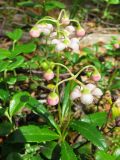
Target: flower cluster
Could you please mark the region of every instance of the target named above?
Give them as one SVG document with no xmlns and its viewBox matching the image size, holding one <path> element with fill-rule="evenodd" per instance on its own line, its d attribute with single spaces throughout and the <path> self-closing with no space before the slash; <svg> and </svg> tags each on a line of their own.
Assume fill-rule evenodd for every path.
<svg viewBox="0 0 120 160">
<path fill-rule="evenodd" d="M 70 97 L 72 101 L 73 99 L 73 101 L 78 98 L 80 98 L 82 104 L 87 105 L 88 105 L 92 104 L 95 98 L 100 98 L 103 94 L 101 89 L 97 87 L 93 84 L 90 83 L 90 84 L 85 85 L 85 87 L 80 88 L 80 86 L 76 86 L 72 92 L 71 91 Z"/>
<path fill-rule="evenodd" d="M 41 19 L 38 23 L 34 25 L 32 29 L 30 31 L 30 36 L 34 38 L 36 38 L 40 37 L 40 43 L 45 44 L 53 45 L 55 46 L 55 50 L 56 52 L 60 52 L 64 50 L 65 49 L 71 49 L 73 52 L 78 53 L 79 53 L 80 38 L 84 36 L 85 34 L 85 30 L 80 26 L 79 22 L 75 20 L 71 20 L 67 17 L 64 17 L 64 16 L 60 18 L 56 20 L 57 19 L 49 18 L 45 18 Z M 70 23 L 75 23 L 76 25 L 74 26 Z"/>
</svg>

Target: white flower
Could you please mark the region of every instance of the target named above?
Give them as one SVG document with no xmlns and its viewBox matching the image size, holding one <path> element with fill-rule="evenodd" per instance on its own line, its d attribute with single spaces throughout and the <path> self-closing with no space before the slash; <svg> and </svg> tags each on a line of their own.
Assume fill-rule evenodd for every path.
<svg viewBox="0 0 120 160">
<path fill-rule="evenodd" d="M 75 27 L 73 26 L 68 26 L 64 29 L 71 33 L 75 32 Z"/>
<path fill-rule="evenodd" d="M 51 44 L 57 44 L 61 42 L 57 39 L 53 39 L 51 42 Z"/>
<path fill-rule="evenodd" d="M 81 98 L 80 96 L 81 102 L 85 105 L 89 105 L 93 103 L 93 99 L 94 99 L 91 93 L 82 93 Z"/>
<path fill-rule="evenodd" d="M 53 25 L 51 24 L 47 24 L 46 28 L 50 30 L 52 33 L 53 29 Z"/>
<path fill-rule="evenodd" d="M 92 95 L 97 97 L 100 98 L 103 94 L 102 90 L 98 88 L 96 88 L 92 91 Z"/>
<path fill-rule="evenodd" d="M 57 36 L 57 32 L 53 32 L 50 34 L 50 38 L 53 38 Z"/>
<path fill-rule="evenodd" d="M 76 86 L 72 92 L 71 91 L 70 98 L 72 100 L 74 100 L 80 97 L 81 97 L 81 95 L 80 86 Z"/>
<path fill-rule="evenodd" d="M 67 46 L 63 43 L 61 42 L 57 44 L 55 48 L 56 51 L 63 51 L 66 47 Z"/>
<path fill-rule="evenodd" d="M 85 86 L 91 91 L 92 91 L 97 87 L 93 84 L 90 83 Z"/>
<path fill-rule="evenodd" d="M 51 35 L 50 34 L 51 31 L 49 29 L 45 28 L 44 27 L 42 31 L 45 36 Z"/>
</svg>

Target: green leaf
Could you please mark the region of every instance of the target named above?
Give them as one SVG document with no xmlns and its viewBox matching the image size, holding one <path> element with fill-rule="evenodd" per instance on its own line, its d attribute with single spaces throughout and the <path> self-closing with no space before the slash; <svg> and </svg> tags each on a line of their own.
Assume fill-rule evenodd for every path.
<svg viewBox="0 0 120 160">
<path fill-rule="evenodd" d="M 120 4 L 120 1 L 118 0 L 104 0 L 110 4 Z"/>
<path fill-rule="evenodd" d="M 32 97 L 30 97 L 29 100 L 29 102 L 27 103 L 30 108 L 40 115 L 42 115 L 48 120 L 50 120 L 48 121 L 52 124 L 59 134 L 60 134 L 60 130 L 59 127 L 55 121 L 53 117 L 48 111 L 43 104 L 39 103 L 37 100 Z"/>
<path fill-rule="evenodd" d="M 55 148 L 57 144 L 56 142 L 52 141 L 51 142 L 47 142 L 44 146 L 42 153 L 47 159 L 51 160 L 52 158 L 53 151 Z"/>
<path fill-rule="evenodd" d="M 28 92 L 20 92 L 15 94 L 10 102 L 9 111 L 10 116 L 12 116 L 18 112 L 21 108 L 25 106 L 25 105 L 29 100 L 29 96 L 30 96 Z"/>
<path fill-rule="evenodd" d="M 115 158 L 109 154 L 103 151 L 99 151 L 97 152 L 95 158 L 96 156 L 96 160 L 115 160 Z"/>
<path fill-rule="evenodd" d="M 6 62 L 8 61 L 0 61 L 0 72 L 7 70 L 8 63 Z"/>
<path fill-rule="evenodd" d="M 24 1 L 22 2 L 18 2 L 17 5 L 21 7 L 34 7 L 35 3 L 31 1 L 26 1 L 28 2 Z"/>
<path fill-rule="evenodd" d="M 17 55 L 22 53 L 27 54 L 32 52 L 36 50 L 36 44 L 35 44 L 31 42 L 32 43 L 28 43 L 20 45 L 16 45 L 14 51 L 12 51 L 12 53 L 11 57 L 13 57 Z"/>
<path fill-rule="evenodd" d="M 48 11 L 52 10 L 53 9 L 58 8 L 62 9 L 66 7 L 65 6 L 64 3 L 57 1 L 49 1 L 45 3 L 45 10 Z"/>
<path fill-rule="evenodd" d="M 39 127 L 41 126 L 33 125 L 27 125 L 29 126 L 24 126 L 20 127 L 10 135 L 7 141 L 7 143 L 19 143 L 32 142 L 36 142 L 38 143 L 48 141 L 55 140 L 59 138 L 59 135 L 45 127 L 41 128 Z"/>
<path fill-rule="evenodd" d="M 7 160 L 22 160 L 21 156 L 17 153 L 13 152 L 14 153 L 10 153 L 6 159 Z"/>
<path fill-rule="evenodd" d="M 73 151 L 72 147 L 70 146 L 69 145 L 67 142 L 63 142 L 61 145 L 61 160 L 77 160 L 77 158 L 74 152 Z"/>
<path fill-rule="evenodd" d="M 70 126 L 71 126 L 71 128 L 81 134 L 87 139 L 90 141 L 100 149 L 103 150 L 107 147 L 106 144 L 105 140 L 103 136 L 100 132 L 101 131 L 99 131 L 91 124 L 86 122 L 78 121 L 73 121 Z"/>
<path fill-rule="evenodd" d="M 16 83 L 17 79 L 16 77 L 12 76 L 13 77 L 8 77 L 6 80 L 7 84 L 8 84 L 12 85 Z"/>
<path fill-rule="evenodd" d="M 9 92 L 7 90 L 1 89 L 0 90 L 0 99 L 4 101 L 7 101 L 9 98 Z"/>
<path fill-rule="evenodd" d="M 2 60 L 8 58 L 11 54 L 9 51 L 4 49 L 0 48 L 0 60 Z"/>
<path fill-rule="evenodd" d="M 71 82 L 69 82 L 65 88 L 64 92 L 64 96 L 62 108 L 62 117 L 65 117 L 66 115 L 66 113 L 67 115 L 70 108 L 70 96 L 71 86 Z"/>
<path fill-rule="evenodd" d="M 87 115 L 83 118 L 80 120 L 88 123 L 89 123 L 95 126 L 100 126 L 101 127 L 105 122 L 106 124 L 107 114 L 106 112 L 98 112 L 96 113 L 92 113 L 94 114 Z"/>
<path fill-rule="evenodd" d="M 10 133 L 10 132 L 13 127 L 14 126 L 10 123 L 8 122 L 4 122 L 0 124 L 0 136 L 5 136 Z"/>
<path fill-rule="evenodd" d="M 15 57 L 17 58 L 12 59 L 12 63 L 11 61 L 7 68 L 7 70 L 12 70 L 21 66 L 22 66 L 22 65 L 24 61 L 24 57 L 20 56 Z"/>
<path fill-rule="evenodd" d="M 120 156 L 120 147 L 118 148 L 114 151 L 113 156 L 117 159 L 115 160 L 119 160 Z"/>
<path fill-rule="evenodd" d="M 113 90 L 120 89 L 120 80 L 115 80 L 117 81 L 114 81 L 110 87 L 110 90 Z"/>
<path fill-rule="evenodd" d="M 6 35 L 11 39 L 14 41 L 18 41 L 22 36 L 23 32 L 21 29 L 16 29 L 12 32 L 7 32 Z"/>
</svg>

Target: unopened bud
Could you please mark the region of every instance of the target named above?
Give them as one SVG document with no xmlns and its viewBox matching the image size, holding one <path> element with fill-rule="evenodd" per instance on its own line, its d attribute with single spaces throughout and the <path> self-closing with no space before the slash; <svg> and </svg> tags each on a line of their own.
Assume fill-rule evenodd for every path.
<svg viewBox="0 0 120 160">
<path fill-rule="evenodd" d="M 80 28 L 76 30 L 76 35 L 79 37 L 83 37 L 85 34 L 85 30 L 82 28 Z"/>
<path fill-rule="evenodd" d="M 52 92 L 48 95 L 47 100 L 48 105 L 53 106 L 57 105 L 59 101 L 59 96 L 54 92 Z"/>
<path fill-rule="evenodd" d="M 54 77 L 54 72 L 50 69 L 49 69 L 44 73 L 43 77 L 44 75 L 45 80 L 49 81 L 53 79 Z"/>
<path fill-rule="evenodd" d="M 99 81 L 101 78 L 101 76 L 99 72 L 98 71 L 94 71 L 92 75 L 92 79 L 95 81 Z"/>
</svg>

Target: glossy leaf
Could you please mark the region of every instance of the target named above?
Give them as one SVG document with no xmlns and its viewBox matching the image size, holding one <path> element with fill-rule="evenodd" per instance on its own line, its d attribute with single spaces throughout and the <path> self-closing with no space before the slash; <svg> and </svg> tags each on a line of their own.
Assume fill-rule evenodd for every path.
<svg viewBox="0 0 120 160">
<path fill-rule="evenodd" d="M 7 32 L 6 35 L 11 39 L 14 41 L 18 41 L 22 36 L 23 33 L 21 29 L 16 29 L 12 32 Z"/>
<path fill-rule="evenodd" d="M 21 156 L 19 154 L 15 152 L 11 153 L 10 153 L 6 159 L 7 160 L 22 160 Z"/>
<path fill-rule="evenodd" d="M 32 142 L 36 142 L 38 143 L 48 141 L 55 140 L 59 138 L 59 135 L 47 128 L 46 127 L 40 128 L 40 126 L 34 125 L 27 125 L 29 126 L 24 126 L 20 127 L 10 135 L 7 141 L 7 143 L 19 143 Z"/>
<path fill-rule="evenodd" d="M 48 111 L 43 104 L 40 103 L 35 99 L 31 97 L 29 98 L 29 102 L 27 103 L 30 108 L 40 115 L 42 115 L 48 120 L 50 120 L 48 121 L 52 124 L 59 134 L 60 134 L 60 130 L 59 127 L 55 121 L 53 117 Z"/>
<path fill-rule="evenodd" d="M 9 97 L 9 92 L 7 91 L 8 90 L 0 89 L 0 99 L 4 100 L 2 101 L 7 101 Z"/>
<path fill-rule="evenodd" d="M 55 8 L 60 8 L 61 9 L 65 8 L 65 7 L 64 3 L 57 1 L 53 0 L 55 1 L 49 1 L 45 3 L 45 10 L 48 11 L 49 11 Z"/>
<path fill-rule="evenodd" d="M 32 43 L 25 43 L 27 44 L 17 45 L 16 44 L 14 51 L 12 51 L 12 53 L 11 57 L 13 57 L 17 55 L 22 53 L 27 54 L 32 52 L 36 50 L 36 44 Z"/>
<path fill-rule="evenodd" d="M 103 151 L 99 151 L 97 152 L 95 158 L 96 156 L 96 160 L 115 160 L 114 156 L 111 155 Z"/>
<path fill-rule="evenodd" d="M 10 102 L 9 111 L 10 116 L 12 116 L 18 112 L 21 108 L 25 106 L 25 105 L 29 100 L 29 93 L 27 92 L 20 92 L 15 94 Z"/>
<path fill-rule="evenodd" d="M 8 63 L 6 62 L 8 61 L 0 61 L 0 72 L 7 70 Z"/>
<path fill-rule="evenodd" d="M 99 131 L 91 124 L 86 122 L 78 121 L 73 121 L 71 124 L 71 128 L 81 134 L 87 139 L 90 141 L 100 149 L 103 150 L 107 147 L 106 144 L 105 140 L 103 136 L 100 132 L 101 131 Z"/>
<path fill-rule="evenodd" d="M 4 49 L 0 48 L 0 60 L 2 60 L 8 58 L 11 54 L 9 51 Z"/>
<path fill-rule="evenodd" d="M 66 142 L 63 142 L 61 145 L 61 160 L 77 160 L 77 158 L 74 152 L 73 151 L 72 147 Z"/>
<path fill-rule="evenodd" d="M 107 117 L 107 113 L 105 112 L 99 112 L 95 113 L 92 114 L 88 115 L 87 115 L 80 120 L 91 124 L 95 126 L 102 126 L 106 121 Z"/>
<path fill-rule="evenodd" d="M 22 66 L 22 65 L 24 61 L 24 57 L 20 56 L 18 56 L 12 60 L 12 63 L 11 61 L 7 68 L 7 70 L 12 70 L 21 66 Z"/>
<path fill-rule="evenodd" d="M 2 122 L 4 123 L 0 123 L 0 136 L 5 136 L 10 133 L 10 132 L 13 127 L 13 125 L 11 123 L 7 122 Z"/>
<path fill-rule="evenodd" d="M 52 159 L 52 155 L 55 148 L 57 144 L 57 143 L 53 141 L 49 142 L 47 142 L 44 146 L 42 153 L 47 159 L 51 160 Z"/>
</svg>

